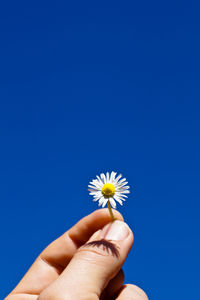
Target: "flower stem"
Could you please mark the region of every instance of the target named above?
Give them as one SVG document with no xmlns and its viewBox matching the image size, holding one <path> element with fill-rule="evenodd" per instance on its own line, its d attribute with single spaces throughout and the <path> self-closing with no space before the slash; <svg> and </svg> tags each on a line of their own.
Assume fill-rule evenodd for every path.
<svg viewBox="0 0 200 300">
<path fill-rule="evenodd" d="M 108 204 L 108 209 L 112 219 L 113 222 L 115 220 L 111 207 L 110 202 L 108 199 L 107 206 Z"/>
</svg>

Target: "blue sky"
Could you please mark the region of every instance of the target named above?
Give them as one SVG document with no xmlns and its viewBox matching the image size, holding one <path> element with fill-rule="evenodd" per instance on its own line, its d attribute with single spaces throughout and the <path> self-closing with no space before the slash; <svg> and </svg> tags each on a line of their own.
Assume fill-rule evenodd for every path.
<svg viewBox="0 0 200 300">
<path fill-rule="evenodd" d="M 195 1 L 139 1 L 72 1 L 7 1 L 1 4 L 0 13 L 0 168 L 0 198 L 1 202 L 0 221 L 2 246 L 1 251 L 1 269 L 0 296 L 5 296 L 16 284 L 42 249 L 81 218 L 97 208 L 88 196 L 87 187 L 88 181 L 101 172 L 114 170 L 126 176 L 130 184 L 132 193 L 124 206 L 118 208 L 135 233 L 135 244 L 124 267 L 125 281 L 135 283 L 144 289 L 151 299 L 197 299 L 200 262 L 199 258 L 200 244 L 199 240 L 200 178 L 200 123 L 199 119 L 200 101 L 200 79 L 199 4 Z"/>
</svg>

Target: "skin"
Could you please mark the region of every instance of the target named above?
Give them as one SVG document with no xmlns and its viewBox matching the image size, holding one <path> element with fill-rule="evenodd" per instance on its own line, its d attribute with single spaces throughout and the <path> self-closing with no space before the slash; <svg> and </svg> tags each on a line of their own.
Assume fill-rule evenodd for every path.
<svg viewBox="0 0 200 300">
<path fill-rule="evenodd" d="M 109 243 L 106 244 L 106 237 L 111 230 L 111 219 L 107 209 L 100 209 L 82 219 L 60 237 L 54 241 L 41 253 L 28 271 L 16 287 L 4 300 L 83 300 L 148 300 L 147 296 L 139 287 L 129 284 L 123 286 L 124 276 L 121 268 L 133 244 L 133 234 L 130 228 L 126 226 L 127 233 L 126 237 L 119 240 L 112 240 L 109 238 Z M 120 226 L 125 224 L 122 215 L 118 212 L 113 210 L 116 221 Z M 117 250 L 118 255 L 113 255 L 113 249 L 108 249 L 111 242 Z M 104 241 L 102 246 L 101 244 L 102 239 Z"/>
</svg>

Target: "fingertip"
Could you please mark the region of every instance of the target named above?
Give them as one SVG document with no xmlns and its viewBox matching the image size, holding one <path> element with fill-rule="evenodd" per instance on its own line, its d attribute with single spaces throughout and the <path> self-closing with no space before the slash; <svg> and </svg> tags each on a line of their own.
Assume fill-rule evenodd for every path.
<svg viewBox="0 0 200 300">
<path fill-rule="evenodd" d="M 73 241 L 79 246 L 87 242 L 93 233 L 102 228 L 107 224 L 112 221 L 111 217 L 107 208 L 103 208 L 105 209 L 100 209 L 96 210 L 87 216 L 82 219 L 71 228 L 68 232 L 68 234 Z M 119 220 L 123 221 L 123 217 L 117 210 L 113 210 L 114 216 L 117 220 Z"/>
<path fill-rule="evenodd" d="M 149 299 L 146 293 L 142 289 L 135 285 L 131 284 L 125 284 L 121 289 L 116 300 L 123 300 L 127 299 L 134 300 L 149 300 Z"/>
<path fill-rule="evenodd" d="M 109 212 L 107 208 L 101 208 L 103 209 L 98 209 L 94 211 L 91 215 L 94 214 L 94 217 L 99 218 L 105 218 L 109 220 L 110 221 L 112 221 L 112 219 Z M 115 219 L 118 220 L 124 221 L 124 219 L 121 213 L 115 209 L 112 209 Z"/>
</svg>

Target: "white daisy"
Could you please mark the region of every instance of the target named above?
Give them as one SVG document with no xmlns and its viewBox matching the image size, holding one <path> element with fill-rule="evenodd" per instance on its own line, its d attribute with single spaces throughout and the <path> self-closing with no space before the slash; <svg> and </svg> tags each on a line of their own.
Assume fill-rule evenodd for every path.
<svg viewBox="0 0 200 300">
<path fill-rule="evenodd" d="M 128 198 L 126 194 L 130 193 L 128 183 L 126 180 L 126 178 L 122 178 L 122 175 L 120 174 L 116 177 L 117 173 L 112 171 L 110 175 L 108 171 L 105 176 L 103 173 L 99 175 L 101 176 L 97 176 L 96 175 L 97 179 L 92 180 L 88 186 L 89 187 L 90 195 L 94 196 L 93 201 L 99 201 L 99 206 L 105 207 L 106 204 L 110 205 L 114 208 L 116 208 L 116 201 L 120 203 L 122 205 L 125 200 L 125 198 Z"/>
</svg>

